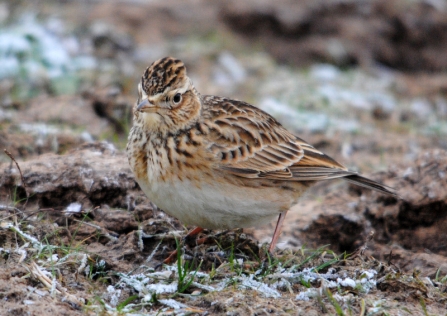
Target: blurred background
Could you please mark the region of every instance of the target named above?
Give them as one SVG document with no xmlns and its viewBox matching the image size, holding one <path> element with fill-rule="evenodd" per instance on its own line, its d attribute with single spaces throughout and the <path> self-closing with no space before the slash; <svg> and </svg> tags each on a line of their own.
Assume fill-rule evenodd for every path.
<svg viewBox="0 0 447 316">
<path fill-rule="evenodd" d="M 19 160 L 48 152 L 62 153 L 83 143 L 106 139 L 123 150 L 131 123 L 131 108 L 137 97 L 136 85 L 146 67 L 160 57 L 173 56 L 185 62 L 190 76 L 201 93 L 227 96 L 247 101 L 269 112 L 303 138 L 353 168 L 367 173 L 385 169 L 394 162 L 411 161 L 420 152 L 433 147 L 447 148 L 447 3 L 442 0 L 297 1 L 213 1 L 199 0 L 177 1 L 6 1 L 0 2 L 0 148 L 7 148 Z M 0 161 L 10 161 L 3 154 Z"/>
</svg>

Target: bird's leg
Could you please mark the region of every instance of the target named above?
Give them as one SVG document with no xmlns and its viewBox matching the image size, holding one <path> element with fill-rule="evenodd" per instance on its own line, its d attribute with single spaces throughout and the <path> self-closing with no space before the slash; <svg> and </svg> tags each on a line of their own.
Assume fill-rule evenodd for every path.
<svg viewBox="0 0 447 316">
<path fill-rule="evenodd" d="M 197 227 L 192 230 L 188 232 L 188 234 L 182 239 L 185 240 L 186 240 L 196 236 L 201 232 L 204 230 L 204 229 L 200 227 Z M 169 264 L 173 262 L 177 255 L 177 250 L 175 250 L 169 254 L 168 258 L 167 258 L 162 262 L 165 264 Z"/>
<path fill-rule="evenodd" d="M 283 223 L 285 218 L 288 211 L 286 211 L 280 213 L 271 242 L 268 250 L 270 254 L 272 254 L 282 230 Z"/>
<path fill-rule="evenodd" d="M 204 230 L 204 229 L 200 227 L 197 227 L 195 228 L 188 232 L 188 233 L 184 238 L 185 241 L 191 240 L 192 238 L 197 236 L 198 234 Z"/>
</svg>

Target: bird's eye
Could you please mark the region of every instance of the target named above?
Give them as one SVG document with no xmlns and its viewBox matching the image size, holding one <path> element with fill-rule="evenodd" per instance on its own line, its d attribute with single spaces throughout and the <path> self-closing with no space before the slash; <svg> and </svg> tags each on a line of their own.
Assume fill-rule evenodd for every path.
<svg viewBox="0 0 447 316">
<path fill-rule="evenodd" d="M 182 97 L 180 93 L 178 93 L 174 96 L 173 101 L 176 105 L 177 104 L 181 102 L 182 98 Z"/>
</svg>

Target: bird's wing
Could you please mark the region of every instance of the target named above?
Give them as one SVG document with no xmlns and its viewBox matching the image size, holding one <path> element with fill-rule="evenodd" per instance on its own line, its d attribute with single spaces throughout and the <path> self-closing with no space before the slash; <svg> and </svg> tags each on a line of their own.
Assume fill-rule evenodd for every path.
<svg viewBox="0 0 447 316">
<path fill-rule="evenodd" d="M 208 132 L 209 147 L 218 159 L 218 168 L 233 175 L 246 178 L 266 178 L 274 180 L 310 181 L 337 178 L 352 174 L 343 166 L 288 131 L 271 116 L 263 111 L 244 102 L 210 96 L 206 96 L 202 98 L 207 107 L 204 123 Z"/>
</svg>

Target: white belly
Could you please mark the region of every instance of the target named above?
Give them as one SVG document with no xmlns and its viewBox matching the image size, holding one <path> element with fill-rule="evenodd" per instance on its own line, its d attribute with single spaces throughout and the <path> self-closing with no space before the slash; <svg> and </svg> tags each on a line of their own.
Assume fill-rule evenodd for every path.
<svg viewBox="0 0 447 316">
<path fill-rule="evenodd" d="M 280 206 L 284 204 L 283 197 L 278 196 L 272 199 L 271 194 L 267 193 L 268 188 L 242 188 L 236 191 L 233 185 L 220 183 L 218 187 L 214 183 L 203 185 L 199 187 L 186 180 L 173 183 L 155 182 L 148 184 L 141 181 L 140 186 L 150 200 L 167 213 L 177 218 L 185 225 L 195 225 L 203 228 L 216 229 L 227 229 L 249 227 L 261 225 L 268 223 L 275 219 L 281 211 Z M 267 201 L 265 197 L 271 195 Z"/>
</svg>

